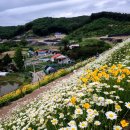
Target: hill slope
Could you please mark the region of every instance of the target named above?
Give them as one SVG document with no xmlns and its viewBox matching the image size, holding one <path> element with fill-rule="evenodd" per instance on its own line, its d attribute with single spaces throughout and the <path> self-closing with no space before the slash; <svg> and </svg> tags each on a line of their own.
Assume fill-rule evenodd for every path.
<svg viewBox="0 0 130 130">
<path fill-rule="evenodd" d="M 48 17 L 44 18 L 40 18 L 28 23 L 23 26 L 18 26 L 4 27 L 0 27 L 0 38 L 8 38 L 6 39 L 12 38 L 16 36 L 24 33 L 28 31 L 28 30 L 32 30 L 34 34 L 41 36 L 44 36 L 49 34 L 52 33 L 59 31 L 64 33 L 68 33 L 67 34 L 82 26 L 87 22 L 89 17 L 87 16 L 78 16 L 80 17 L 68 18 L 54 18 Z"/>
<path fill-rule="evenodd" d="M 118 21 L 108 18 L 110 19 L 106 18 L 98 18 L 100 19 L 96 19 L 80 28 L 76 30 L 72 33 L 71 33 L 69 37 L 72 38 L 84 37 L 99 36 L 113 34 L 130 34 L 130 22 L 128 21 Z"/>
</svg>

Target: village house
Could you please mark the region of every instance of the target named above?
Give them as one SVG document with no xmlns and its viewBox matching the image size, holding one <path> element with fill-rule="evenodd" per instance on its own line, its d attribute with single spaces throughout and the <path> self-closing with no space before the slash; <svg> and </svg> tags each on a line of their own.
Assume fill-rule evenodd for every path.
<svg viewBox="0 0 130 130">
<path fill-rule="evenodd" d="M 71 63 L 71 61 L 68 57 L 61 54 L 56 54 L 52 56 L 51 59 L 52 62 L 57 62 L 59 64 L 67 64 Z"/>
<path fill-rule="evenodd" d="M 80 47 L 80 45 L 78 44 L 73 44 L 69 46 L 69 49 L 71 49 Z"/>
<path fill-rule="evenodd" d="M 56 32 L 54 35 L 56 39 L 63 39 L 65 36 L 66 35 L 59 32 Z"/>
<path fill-rule="evenodd" d="M 0 77 L 6 76 L 9 72 L 0 72 Z"/>
<path fill-rule="evenodd" d="M 48 54 L 48 50 L 37 50 L 36 52 L 38 56 L 44 56 Z"/>
</svg>

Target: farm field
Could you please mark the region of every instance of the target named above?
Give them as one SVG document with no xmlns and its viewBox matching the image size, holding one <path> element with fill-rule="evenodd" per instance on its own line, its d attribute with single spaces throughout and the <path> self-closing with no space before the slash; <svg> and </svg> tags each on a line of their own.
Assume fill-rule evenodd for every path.
<svg viewBox="0 0 130 130">
<path fill-rule="evenodd" d="M 43 129 L 52 130 L 83 130 L 81 129 L 88 130 L 114 130 L 129 129 L 130 113 L 129 108 L 130 110 L 130 93 L 129 89 L 130 85 L 130 38 L 126 42 L 120 43 L 111 49 L 107 51 L 102 54 L 94 61 L 88 64 L 79 71 L 78 72 L 74 71 L 74 73 L 70 79 L 64 80 L 55 85 L 54 89 L 49 90 L 51 91 L 44 92 L 40 95 L 33 101 L 21 108 L 17 108 L 11 116 L 1 120 L 0 130 L 45 130 Z"/>
</svg>

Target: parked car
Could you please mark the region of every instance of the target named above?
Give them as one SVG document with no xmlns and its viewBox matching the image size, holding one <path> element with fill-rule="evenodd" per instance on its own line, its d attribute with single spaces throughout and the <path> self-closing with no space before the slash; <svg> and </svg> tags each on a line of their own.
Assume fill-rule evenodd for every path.
<svg viewBox="0 0 130 130">
<path fill-rule="evenodd" d="M 46 74 L 50 74 L 56 72 L 56 69 L 50 66 L 46 66 L 44 69 L 44 73 Z"/>
</svg>

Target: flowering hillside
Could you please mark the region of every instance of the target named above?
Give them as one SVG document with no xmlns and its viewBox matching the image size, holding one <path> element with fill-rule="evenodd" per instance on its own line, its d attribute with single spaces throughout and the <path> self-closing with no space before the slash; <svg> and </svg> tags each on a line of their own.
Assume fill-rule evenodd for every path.
<svg viewBox="0 0 130 130">
<path fill-rule="evenodd" d="M 35 100 L 31 102 L 27 105 L 22 108 L 16 110 L 12 116 L 7 118 L 3 121 L 1 120 L 0 130 L 83 130 L 81 129 L 88 130 L 120 130 L 129 127 L 129 123 L 130 115 L 129 111 L 130 107 L 130 73 L 130 44 L 128 39 L 127 41 L 119 44 L 112 49 L 104 53 L 98 58 L 94 61 L 88 64 L 84 67 L 78 71 L 74 72 L 70 79 L 66 79 L 62 81 L 55 85 L 55 88 L 40 95 Z"/>
</svg>

